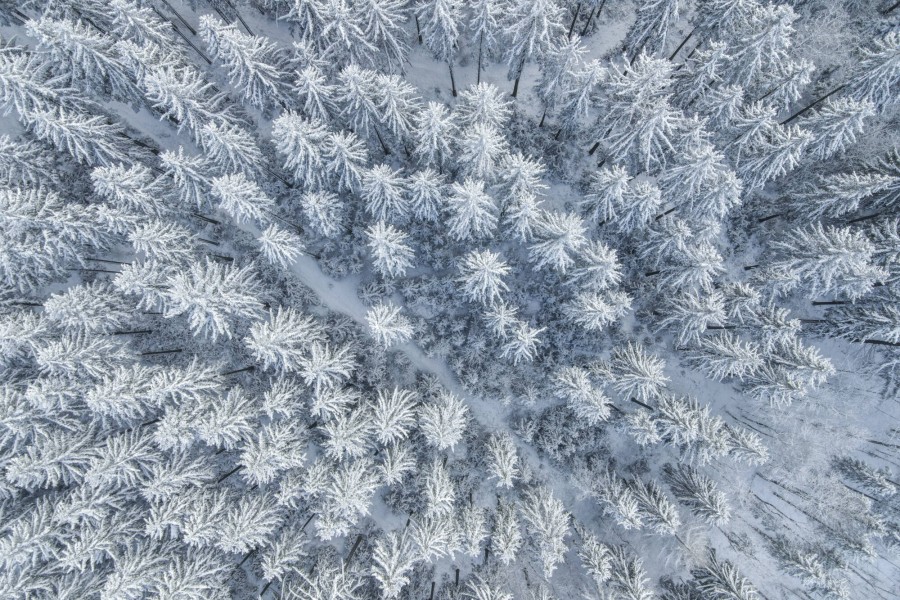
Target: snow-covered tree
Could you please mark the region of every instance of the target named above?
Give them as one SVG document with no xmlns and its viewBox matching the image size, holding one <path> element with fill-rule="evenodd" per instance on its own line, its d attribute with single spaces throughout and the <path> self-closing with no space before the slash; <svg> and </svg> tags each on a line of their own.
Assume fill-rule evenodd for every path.
<svg viewBox="0 0 900 600">
<path fill-rule="evenodd" d="M 185 271 L 178 273 L 167 279 L 168 289 L 165 293 L 166 318 L 187 314 L 190 327 L 194 335 L 203 335 L 214 340 L 221 336 L 231 337 L 234 321 L 260 318 L 263 304 L 258 300 L 260 289 L 257 277 L 249 266 L 240 268 L 207 260 L 193 264 Z"/>
<path fill-rule="evenodd" d="M 401 308 L 393 304 L 387 303 L 382 303 L 372 307 L 366 314 L 367 323 L 372 334 L 383 348 L 399 345 L 411 339 L 414 330 L 407 317 L 401 314 Z"/>
<path fill-rule="evenodd" d="M 444 104 L 431 101 L 415 117 L 415 154 L 419 162 L 424 166 L 442 169 L 452 154 L 451 142 L 456 139 L 456 126 L 453 116 Z"/>
<path fill-rule="evenodd" d="M 213 59 L 222 62 L 231 83 L 246 101 L 256 108 L 263 109 L 273 103 L 284 103 L 287 96 L 285 56 L 273 42 L 265 37 L 249 35 L 241 32 L 236 23 L 226 24 L 212 15 L 204 15 L 200 17 L 198 32 Z"/>
<path fill-rule="evenodd" d="M 249 335 L 244 342 L 255 358 L 263 364 L 263 368 L 289 372 L 299 371 L 302 360 L 314 344 L 324 342 L 325 338 L 324 330 L 314 318 L 291 308 L 278 307 L 274 312 L 270 310 L 268 320 L 254 323 L 250 329 Z"/>
<path fill-rule="evenodd" d="M 811 295 L 828 294 L 845 295 L 853 300 L 867 294 L 877 282 L 882 281 L 888 274 L 872 262 L 874 247 L 862 232 L 846 227 L 823 226 L 820 222 L 810 226 L 796 228 L 787 233 L 782 239 L 773 241 L 771 245 L 778 255 L 772 266 L 793 272 L 807 285 Z"/>
<path fill-rule="evenodd" d="M 664 466 L 665 475 L 674 495 L 681 501 L 686 504 L 697 517 L 711 524 L 722 525 L 726 524 L 730 518 L 730 510 L 724 493 L 719 490 L 713 481 L 693 468 L 685 464 L 673 465 Z"/>
<path fill-rule="evenodd" d="M 249 179 L 242 172 L 214 178 L 211 183 L 211 193 L 220 200 L 219 208 L 240 224 L 251 222 L 266 223 L 269 219 L 267 215 L 272 213 L 275 203 L 253 180 Z"/>
<path fill-rule="evenodd" d="M 406 532 L 388 531 L 376 541 L 373 553 L 372 575 L 380 585 L 382 592 L 382 598 L 387 599 L 396 598 L 402 590 L 410 581 L 408 575 L 415 565 L 415 556 L 412 550 L 411 541 Z"/>
<path fill-rule="evenodd" d="M 497 478 L 497 487 L 513 488 L 513 480 L 519 477 L 518 457 L 515 444 L 511 436 L 505 433 L 492 434 L 486 446 L 490 456 L 490 469 L 491 475 Z"/>
<path fill-rule="evenodd" d="M 461 16 L 463 5 L 459 0 L 424 0 L 418 6 L 417 15 L 422 39 L 436 60 L 448 63 L 450 73 L 452 94 L 457 95 L 453 69 L 453 64 L 458 47 L 460 34 Z"/>
<path fill-rule="evenodd" d="M 263 155 L 249 131 L 237 125 L 221 122 L 210 122 L 201 127 L 199 133 L 199 143 L 215 166 L 225 172 L 241 172 L 247 175 L 251 175 L 257 172 L 263 165 Z"/>
<path fill-rule="evenodd" d="M 447 450 L 452 450 L 461 439 L 468 420 L 468 409 L 465 403 L 452 393 L 442 391 L 436 400 L 421 405 L 418 410 L 419 426 L 429 444 L 442 451 Z"/>
<path fill-rule="evenodd" d="M 408 178 L 407 189 L 409 204 L 409 211 L 415 219 L 436 222 L 442 210 L 444 204 L 445 180 L 439 173 L 430 168 L 426 168 L 415 172 Z"/>
<path fill-rule="evenodd" d="M 596 425 L 608 419 L 611 411 L 611 402 L 600 389 L 594 387 L 586 370 L 579 367 L 567 367 L 557 372 L 554 378 L 555 390 L 558 395 L 566 400 L 567 404 L 577 418 L 583 420 L 590 425 Z"/>
<path fill-rule="evenodd" d="M 645 402 L 659 395 L 664 389 L 669 378 L 664 375 L 665 362 L 656 356 L 647 353 L 643 346 L 629 342 L 624 348 L 616 348 L 613 353 L 612 368 L 612 385 L 621 396 L 628 397 L 634 395 L 641 401 Z"/>
<path fill-rule="evenodd" d="M 338 235 L 343 229 L 341 221 L 343 216 L 344 206 L 339 197 L 334 193 L 327 191 L 314 191 L 305 193 L 300 199 L 300 204 L 304 215 L 310 224 L 314 231 L 327 238 L 332 238 Z"/>
<path fill-rule="evenodd" d="M 391 225 L 387 224 L 383 221 L 379 221 L 366 230 L 366 235 L 368 239 L 368 244 L 373 257 L 376 270 L 384 277 L 402 277 L 413 265 L 414 252 L 407 242 L 409 238 L 405 233 Z"/>
<path fill-rule="evenodd" d="M 406 439 L 412 427 L 415 423 L 415 407 L 417 399 L 413 392 L 394 387 L 393 391 L 379 390 L 376 399 L 371 406 L 372 416 L 376 439 L 383 445 L 395 444 Z"/>
<path fill-rule="evenodd" d="M 455 113 L 461 127 L 468 127 L 478 124 L 489 126 L 502 131 L 512 116 L 511 103 L 497 87 L 490 83 L 482 82 L 468 88 L 461 93 L 458 105 Z"/>
<path fill-rule="evenodd" d="M 516 0 L 510 7 L 505 19 L 507 29 L 508 43 L 504 53 L 509 69 L 507 78 L 515 80 L 512 96 L 517 96 L 519 80 L 526 64 L 529 60 L 540 59 L 553 45 L 555 41 L 563 36 L 562 16 L 563 10 L 554 0 Z"/>
<path fill-rule="evenodd" d="M 316 117 L 306 119 L 290 111 L 284 113 L 272 122 L 272 137 L 278 153 L 284 157 L 283 168 L 292 174 L 295 181 L 306 189 L 316 190 L 323 183 L 325 176 L 323 170 L 325 162 L 324 145 L 328 130 L 324 123 Z"/>
<path fill-rule="evenodd" d="M 405 182 L 403 178 L 386 164 L 380 164 L 362 171 L 360 181 L 360 194 L 366 206 L 367 213 L 377 219 L 384 220 L 397 221 L 405 217 L 408 211 L 408 203 L 405 192 Z"/>
<path fill-rule="evenodd" d="M 451 195 L 447 198 L 447 203 L 450 214 L 447 224 L 449 228 L 449 235 L 458 241 L 465 241 L 475 238 L 483 238 L 492 234 L 497 224 L 497 209 L 492 198 L 484 191 L 484 181 L 467 178 L 463 183 L 454 183 L 451 188 Z"/>
<path fill-rule="evenodd" d="M 502 563 L 507 565 L 514 561 L 523 543 L 523 538 L 520 528 L 515 504 L 501 500 L 498 505 L 496 518 L 492 535 L 492 548 Z"/>
<path fill-rule="evenodd" d="M 500 299 L 501 293 L 510 290 L 502 278 L 509 274 L 509 267 L 499 254 L 487 251 L 473 251 L 463 256 L 459 265 L 460 275 L 458 280 L 462 285 L 462 291 L 468 300 L 488 305 L 492 305 Z"/>
<path fill-rule="evenodd" d="M 900 34 L 896 31 L 889 31 L 884 37 L 876 40 L 871 48 L 863 48 L 862 53 L 862 59 L 857 65 L 857 73 L 850 84 L 853 95 L 860 100 L 869 100 L 882 111 L 896 102 L 896 94 L 898 83 L 900 79 Z"/>
<path fill-rule="evenodd" d="M 272 223 L 263 231 L 258 240 L 263 255 L 271 264 L 276 264 L 284 268 L 289 268 L 303 252 L 304 245 L 301 239 L 296 233 Z"/>
<path fill-rule="evenodd" d="M 702 593 L 712 597 L 725 598 L 736 600 L 756 600 L 760 597 L 751 582 L 739 572 L 735 565 L 728 561 L 718 559 L 714 549 L 710 549 L 706 564 L 691 571 L 697 583 L 697 589 Z"/>
<path fill-rule="evenodd" d="M 565 539 L 569 530 L 569 515 L 561 501 L 556 498 L 547 487 L 538 487 L 523 494 L 520 510 L 536 539 L 545 577 L 551 577 L 557 566 L 562 562 L 566 549 Z"/>
<path fill-rule="evenodd" d="M 586 228 L 580 217 L 574 213 L 562 213 L 546 211 L 537 222 L 534 233 L 535 241 L 529 246 L 529 256 L 536 270 L 548 266 L 561 273 L 566 273 L 569 268 L 575 264 L 575 255 L 587 244 Z"/>
<path fill-rule="evenodd" d="M 506 343 L 501 347 L 501 358 L 510 358 L 515 366 L 521 361 L 530 362 L 534 360 L 537 352 L 537 346 L 543 341 L 537 337 L 547 329 L 545 328 L 534 328 L 529 323 L 522 321 L 517 321 L 514 325 L 510 327 Z"/>
</svg>

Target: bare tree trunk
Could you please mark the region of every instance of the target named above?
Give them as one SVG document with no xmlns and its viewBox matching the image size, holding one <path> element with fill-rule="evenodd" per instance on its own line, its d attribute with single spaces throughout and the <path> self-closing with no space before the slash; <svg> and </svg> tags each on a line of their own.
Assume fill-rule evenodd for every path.
<svg viewBox="0 0 900 600">
<path fill-rule="evenodd" d="M 603 0 L 600 5 L 596 10 L 592 10 L 584 27 L 581 33 L 582 36 L 586 35 L 594 17 L 598 17 L 602 11 L 603 7 L 605 6 L 606 0 Z"/>
<path fill-rule="evenodd" d="M 520 78 L 520 76 L 517 76 L 514 83 L 514 87 L 511 96 L 515 98 L 516 97 L 517 97 Z"/>
<path fill-rule="evenodd" d="M 480 85 L 481 77 L 482 66 L 483 46 L 483 31 L 481 31 L 479 39 L 478 61 L 477 72 L 477 79 L 476 83 Z"/>
<path fill-rule="evenodd" d="M 539 123 L 539 128 L 542 128 L 545 122 L 545 120 L 547 112 L 548 111 L 544 110 L 542 116 L 542 117 Z"/>
<path fill-rule="evenodd" d="M 576 9 L 572 19 L 570 27 L 568 31 L 568 39 L 571 39 L 572 34 L 578 17 L 580 13 L 581 4 L 580 2 L 576 5 Z"/>
<path fill-rule="evenodd" d="M 423 41 L 421 33 L 419 19 L 417 15 L 415 17 L 415 21 L 417 32 L 417 36 L 418 42 L 420 45 L 424 42 Z"/>
<path fill-rule="evenodd" d="M 784 121 L 779 124 L 784 125 L 789 123 L 831 96 L 846 87 L 846 84 L 842 84 L 830 92 L 792 115 Z"/>
<path fill-rule="evenodd" d="M 452 95 L 453 97 L 457 97 L 457 90 L 455 84 L 455 79 L 453 70 L 452 63 L 448 63 L 449 70 L 451 83 Z"/>
<path fill-rule="evenodd" d="M 669 58 L 671 62 L 680 51 L 683 47 L 693 35 L 696 30 L 694 27 L 691 31 L 678 46 Z"/>
</svg>

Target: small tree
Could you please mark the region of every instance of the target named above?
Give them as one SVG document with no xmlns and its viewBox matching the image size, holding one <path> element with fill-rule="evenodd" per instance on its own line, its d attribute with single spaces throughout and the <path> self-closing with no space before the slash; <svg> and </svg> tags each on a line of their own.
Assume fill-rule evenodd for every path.
<svg viewBox="0 0 900 600">
<path fill-rule="evenodd" d="M 407 244 L 408 235 L 383 221 L 379 221 L 366 230 L 369 247 L 374 259 L 374 265 L 377 271 L 384 277 L 402 277 L 409 268 L 413 267 L 414 254 L 412 248 Z"/>
</svg>

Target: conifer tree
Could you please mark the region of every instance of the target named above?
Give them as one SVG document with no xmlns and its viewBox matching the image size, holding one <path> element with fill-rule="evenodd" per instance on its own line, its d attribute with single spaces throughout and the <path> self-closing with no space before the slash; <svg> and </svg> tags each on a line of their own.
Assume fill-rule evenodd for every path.
<svg viewBox="0 0 900 600">
<path fill-rule="evenodd" d="M 449 449 L 451 451 L 462 438 L 463 432 L 468 419 L 468 409 L 463 401 L 453 394 L 448 392 L 441 392 L 439 397 L 433 402 L 421 405 L 418 412 L 420 429 L 424 434 L 429 444 L 442 451 Z"/>
<path fill-rule="evenodd" d="M 544 575 L 549 578 L 555 570 L 557 565 L 562 562 L 565 551 L 565 538 L 568 534 L 570 515 L 566 512 L 563 504 L 545 487 L 539 487 L 523 494 L 523 500 L 520 508 L 523 516 L 535 535 L 543 567 Z"/>
<path fill-rule="evenodd" d="M 402 277 L 413 264 L 413 249 L 407 244 L 408 235 L 381 220 L 366 230 L 369 247 L 374 259 L 374 265 L 377 271 L 384 277 Z"/>
<path fill-rule="evenodd" d="M 367 324 L 374 337 L 383 348 L 387 348 L 404 343 L 412 337 L 414 331 L 409 321 L 401 312 L 400 307 L 387 303 L 381 303 L 370 309 L 366 315 Z"/>
<path fill-rule="evenodd" d="M 491 475 L 497 477 L 497 487 L 513 488 L 514 479 L 519 477 L 518 459 L 516 447 L 510 434 L 502 433 L 500 434 L 492 434 L 487 443 L 487 448 L 490 455 L 490 469 Z"/>
<path fill-rule="evenodd" d="M 509 274 L 509 268 L 499 255 L 490 251 L 472 251 L 464 256 L 459 264 L 460 276 L 458 280 L 462 285 L 463 292 L 467 299 L 487 305 L 492 305 L 501 297 L 501 292 L 510 290 L 502 278 Z"/>
<path fill-rule="evenodd" d="M 436 60 L 448 63 L 450 75 L 452 95 L 457 96 L 453 67 L 459 41 L 459 28 L 461 19 L 462 5 L 458 0 L 423 0 L 418 7 L 418 21 L 421 27 L 420 34 L 426 45 Z"/>
<path fill-rule="evenodd" d="M 512 5 L 506 19 L 508 40 L 508 45 L 504 53 L 509 69 L 507 77 L 515 81 L 512 96 L 517 97 L 519 80 L 526 64 L 529 60 L 542 58 L 553 45 L 554 41 L 562 36 L 562 9 L 552 0 L 516 0 Z"/>
</svg>

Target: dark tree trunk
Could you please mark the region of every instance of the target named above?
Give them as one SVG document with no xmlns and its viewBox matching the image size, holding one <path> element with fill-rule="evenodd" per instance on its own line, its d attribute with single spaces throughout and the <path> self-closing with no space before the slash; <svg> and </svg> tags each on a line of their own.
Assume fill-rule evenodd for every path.
<svg viewBox="0 0 900 600">
<path fill-rule="evenodd" d="M 606 0 L 603 0 L 600 5 L 596 10 L 592 10 L 582 31 L 581 35 L 584 36 L 587 32 L 592 22 L 593 18 L 598 17 L 602 11 L 603 7 L 605 6 Z"/>
<path fill-rule="evenodd" d="M 770 215 L 762 218 L 757 221 L 757 223 L 763 223 L 769 220 L 771 220 L 780 217 L 784 215 L 784 213 L 778 213 L 776 214 Z"/>
<path fill-rule="evenodd" d="M 567 38 L 571 39 L 572 34 L 578 17 L 580 13 L 581 4 L 580 2 L 576 5 L 576 9 L 571 22 L 570 29 L 569 27 Z"/>
<path fill-rule="evenodd" d="M 812 301 L 812 306 L 820 306 L 841 305 L 845 305 L 851 303 L 848 301 L 833 300 L 831 301 Z"/>
<path fill-rule="evenodd" d="M 416 26 L 418 43 L 421 45 L 423 41 L 421 33 L 419 19 L 417 15 L 415 17 L 415 22 Z"/>
<path fill-rule="evenodd" d="M 512 92 L 511 97 L 517 97 L 520 78 L 521 77 L 516 77 L 514 84 L 514 87 Z"/>
<path fill-rule="evenodd" d="M 255 365 L 251 365 L 246 367 L 226 372 L 221 373 L 221 376 L 227 376 L 244 372 L 255 371 Z"/>
<path fill-rule="evenodd" d="M 691 31 L 678 46 L 672 54 L 670 55 L 669 59 L 671 62 L 680 51 L 683 47 L 690 39 L 693 35 L 697 28 L 691 29 Z"/>
<path fill-rule="evenodd" d="M 452 63 L 448 63 L 449 70 L 451 83 L 451 89 L 453 97 L 457 97 L 457 90 L 455 84 L 455 79 L 453 70 Z"/>
<path fill-rule="evenodd" d="M 548 111 L 544 110 L 542 117 L 539 123 L 539 128 L 542 128 L 545 122 L 545 120 L 547 112 Z"/>
<path fill-rule="evenodd" d="M 651 411 L 652 411 L 656 410 L 651 406 L 638 400 L 635 398 L 630 398 L 630 401 L 643 407 Z"/>
<path fill-rule="evenodd" d="M 886 10 L 882 11 L 882 14 L 888 14 L 899 7 L 900 7 L 900 2 L 898 2 L 893 5 L 886 9 Z"/>
<path fill-rule="evenodd" d="M 600 142 L 596 142 L 588 151 L 588 155 L 593 155 L 599 147 L 600 146 Z"/>
<path fill-rule="evenodd" d="M 144 356 L 161 355 L 166 354 L 181 353 L 184 349 L 168 349 L 170 350 L 165 350 L 145 352 L 139 354 L 140 356 Z"/>
<path fill-rule="evenodd" d="M 109 335 L 129 335 L 148 334 L 153 333 L 154 330 L 151 330 L 137 330 L 119 331 L 113 332 Z"/>
<path fill-rule="evenodd" d="M 853 224 L 867 220 L 873 219 L 879 217 L 883 213 L 874 213 L 874 214 L 856 218 L 849 221 L 848 220 L 848 224 Z"/>
<path fill-rule="evenodd" d="M 834 94 L 846 87 L 846 84 L 842 84 L 827 94 L 823 96 L 799 111 L 795 113 L 780 124 L 782 125 L 787 124 L 805 113 Z"/>
<path fill-rule="evenodd" d="M 172 6 L 168 0 L 161 0 L 162 2 L 176 17 L 188 30 L 192 35 L 196 36 L 197 32 L 191 26 Z"/>
<path fill-rule="evenodd" d="M 477 68 L 477 79 L 476 83 L 480 85 L 481 78 L 483 50 L 483 30 L 480 34 L 479 41 L 478 59 Z"/>
</svg>

